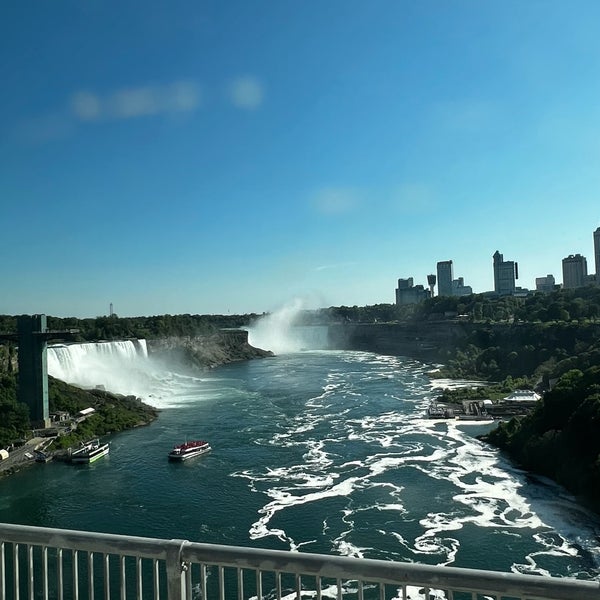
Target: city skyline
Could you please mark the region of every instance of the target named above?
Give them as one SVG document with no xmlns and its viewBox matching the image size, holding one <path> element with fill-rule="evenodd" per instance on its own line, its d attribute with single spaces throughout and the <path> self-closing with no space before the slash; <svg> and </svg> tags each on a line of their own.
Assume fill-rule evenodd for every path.
<svg viewBox="0 0 600 600">
<path fill-rule="evenodd" d="M 600 284 L 600 225 L 592 233 L 593 256 L 595 261 L 595 272 L 588 272 L 587 257 L 579 253 L 566 256 L 562 259 L 560 271 L 562 282 L 557 282 L 554 273 L 536 276 L 533 287 L 520 284 L 518 260 L 504 260 L 503 254 L 496 250 L 492 256 L 493 287 L 485 290 L 473 290 L 474 294 L 494 292 L 500 295 L 512 295 L 516 292 L 529 291 L 548 291 L 548 280 L 552 280 L 552 290 L 556 287 L 572 288 L 581 287 L 590 284 Z M 437 291 L 434 295 L 466 295 L 463 293 L 456 293 L 456 285 L 470 287 L 462 276 L 454 280 L 453 269 L 453 260 L 441 260 L 436 263 L 437 276 Z M 407 280 L 412 281 L 411 285 L 426 287 L 420 280 L 411 275 Z M 398 303 L 398 292 L 396 292 L 396 303 Z M 426 275 L 426 281 L 432 276 Z"/>
<path fill-rule="evenodd" d="M 509 0 L 401 3 L 387 0 L 375 4 L 337 0 L 322 4 L 280 2 L 181 3 L 174 7 L 150 0 L 142 7 L 128 0 L 115 7 L 105 2 L 81 3 L 59 0 L 35 6 L 11 2 L 1 7 L 0 183 L 1 219 L 0 313 L 90 317 L 107 314 L 111 302 L 118 316 L 194 313 L 260 313 L 274 310 L 300 297 L 306 307 L 392 303 L 394 281 L 408 277 L 424 287 L 438 260 L 453 260 L 454 270 L 475 293 L 495 289 L 490 256 L 497 250 L 519 264 L 519 285 L 532 289 L 536 278 L 552 272 L 559 281 L 562 258 L 580 252 L 593 266 L 592 232 L 600 223 L 600 106 L 600 37 L 596 33 L 600 3 L 582 0 L 575 9 L 565 3 Z"/>
</svg>

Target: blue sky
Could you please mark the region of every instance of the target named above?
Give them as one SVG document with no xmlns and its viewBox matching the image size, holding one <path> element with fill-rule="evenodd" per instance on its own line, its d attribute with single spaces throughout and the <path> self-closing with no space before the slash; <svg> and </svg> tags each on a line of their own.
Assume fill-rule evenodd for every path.
<svg viewBox="0 0 600 600">
<path fill-rule="evenodd" d="M 26 0 L 0 5 L 0 221 L 0 314 L 40 313 L 84 317 L 108 314 L 110 302 L 119 316 L 190 313 L 238 313 L 271 311 L 300 296 L 312 307 L 393 302 L 397 278 L 410 276 L 423 285 L 439 260 L 454 260 L 454 273 L 479 292 L 493 289 L 492 256 L 496 249 L 519 264 L 521 286 L 535 288 L 535 277 L 552 273 L 561 282 L 561 258 L 579 252 L 588 258 L 588 272 L 594 272 L 592 231 L 600 225 L 600 4 L 596 1 L 317 1 L 110 2 L 101 0 L 37 2 Z"/>
</svg>

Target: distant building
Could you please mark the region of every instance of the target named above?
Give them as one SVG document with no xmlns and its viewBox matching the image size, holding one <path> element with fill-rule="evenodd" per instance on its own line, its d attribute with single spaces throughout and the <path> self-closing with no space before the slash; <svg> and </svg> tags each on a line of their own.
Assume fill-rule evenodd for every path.
<svg viewBox="0 0 600 600">
<path fill-rule="evenodd" d="M 554 291 L 557 288 L 554 276 L 551 274 L 549 274 L 544 277 L 539 277 L 535 279 L 536 285 L 536 291 L 547 293 Z"/>
<path fill-rule="evenodd" d="M 596 283 L 600 284 L 600 226 L 593 232 L 594 245 L 595 267 L 595 273 Z"/>
<path fill-rule="evenodd" d="M 434 288 L 436 284 L 436 275 L 434 274 L 430 274 L 428 275 L 427 276 L 427 280 L 429 288 L 430 293 L 430 297 L 434 297 Z"/>
<path fill-rule="evenodd" d="M 504 261 L 503 255 L 496 251 L 493 256 L 494 280 L 494 290 L 499 296 L 514 295 L 516 287 L 516 283 L 515 280 L 518 279 L 518 263 L 511 261 Z"/>
<path fill-rule="evenodd" d="M 473 292 L 472 287 L 464 285 L 464 277 L 460 277 L 452 281 L 452 296 L 464 296 L 471 295 Z"/>
<path fill-rule="evenodd" d="M 534 402 L 540 400 L 541 396 L 534 391 L 530 390 L 516 389 L 510 395 L 503 398 L 504 401 L 513 402 L 521 402 L 525 401 Z"/>
<path fill-rule="evenodd" d="M 570 255 L 562 260 L 563 282 L 563 288 L 570 289 L 582 287 L 588 284 L 587 269 L 587 261 L 585 257 L 579 254 L 574 255 Z"/>
<path fill-rule="evenodd" d="M 430 297 L 430 292 L 421 285 L 414 286 L 412 277 L 405 279 L 398 279 L 398 286 L 396 290 L 396 305 L 406 305 L 419 303 Z"/>
<path fill-rule="evenodd" d="M 452 296 L 453 268 L 453 260 L 448 260 L 446 261 L 439 261 L 437 264 L 437 274 L 438 296 Z"/>
</svg>

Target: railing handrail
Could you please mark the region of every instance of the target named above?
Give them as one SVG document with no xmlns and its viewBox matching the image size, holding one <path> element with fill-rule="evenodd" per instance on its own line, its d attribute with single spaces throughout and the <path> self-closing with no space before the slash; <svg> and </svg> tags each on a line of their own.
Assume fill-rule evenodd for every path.
<svg viewBox="0 0 600 600">
<path fill-rule="evenodd" d="M 226 567 L 245 568 L 348 580 L 376 581 L 388 584 L 406 584 L 459 591 L 478 589 L 491 593 L 533 598 L 550 598 L 560 600 L 587 600 L 600 597 L 600 582 L 558 577 L 552 577 L 445 566 L 437 566 L 381 560 L 309 553 L 209 544 L 177 539 L 163 539 L 32 526 L 0 523 L 0 543 L 4 542 L 61 548 L 80 551 L 95 552 L 164 560 L 173 567 L 188 563 L 218 564 Z"/>
</svg>

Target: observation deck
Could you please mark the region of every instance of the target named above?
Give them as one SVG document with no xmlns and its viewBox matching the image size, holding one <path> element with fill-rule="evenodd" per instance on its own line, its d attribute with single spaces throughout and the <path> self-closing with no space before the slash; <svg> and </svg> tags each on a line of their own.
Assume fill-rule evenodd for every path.
<svg viewBox="0 0 600 600">
<path fill-rule="evenodd" d="M 600 597 L 600 582 L 571 579 L 347 557 L 197 543 L 175 539 L 169 540 L 7 524 L 0 524 L 0 599 L 103 599 L 208 600 L 245 599 L 294 600 L 328 598 L 366 600 L 488 600 L 588 600 Z"/>
</svg>

